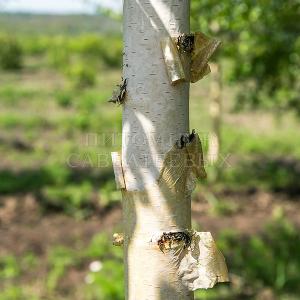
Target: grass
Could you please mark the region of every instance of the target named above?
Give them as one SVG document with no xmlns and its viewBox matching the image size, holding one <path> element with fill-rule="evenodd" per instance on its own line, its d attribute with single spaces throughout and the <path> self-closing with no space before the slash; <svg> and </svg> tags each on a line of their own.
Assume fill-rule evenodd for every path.
<svg viewBox="0 0 300 300">
<path fill-rule="evenodd" d="M 296 299 L 299 294 L 300 266 L 300 258 L 299 254 L 300 240 L 299 231 L 278 211 L 273 214 L 273 219 L 266 227 L 263 235 L 243 238 L 237 232 L 226 230 L 218 238 L 218 244 L 227 258 L 231 271 L 232 281 L 230 286 L 225 284 L 211 290 L 196 292 L 196 299 L 245 299 L 252 299 L 259 292 L 269 289 L 275 292 L 279 299 Z M 81 271 L 84 279 L 80 286 L 76 286 L 70 291 L 71 295 L 88 300 L 97 299 L 101 300 L 110 299 L 123 299 L 124 292 L 122 283 L 124 273 L 122 261 L 122 249 L 112 246 L 110 238 L 104 234 L 97 234 L 85 248 L 80 247 L 76 249 L 59 246 L 50 249 L 45 262 L 38 262 L 37 258 L 29 253 L 22 260 L 11 255 L 0 259 L 1 271 L 0 276 L 2 289 L 0 293 L 0 299 L 40 299 L 38 295 L 30 294 L 26 295 L 26 289 L 20 280 L 22 274 L 28 272 L 28 265 L 32 272 L 41 263 L 47 265 L 48 271 L 44 274 L 45 278 L 38 279 L 44 286 L 43 288 L 49 298 L 59 292 L 62 287 L 64 277 L 74 268 Z"/>
<path fill-rule="evenodd" d="M 63 70 L 49 66 L 47 54 L 38 56 L 25 56 L 23 70 L 16 72 L 0 72 L 0 150 L 2 154 L 0 165 L 0 194 L 5 197 L 33 194 L 45 216 L 55 213 L 64 214 L 78 221 L 93 218 L 100 207 L 103 212 L 121 199 L 120 191 L 116 191 L 109 152 L 121 149 L 121 107 L 106 103 L 121 77 L 120 71 L 106 68 L 102 63 L 91 83 L 81 85 L 80 80 L 86 81 L 84 70 L 70 76 Z M 40 254 L 25 252 L 20 255 L 3 255 L 0 259 L 0 300 L 34 300 L 47 299 L 113 300 L 124 299 L 122 250 L 111 246 L 110 238 L 104 234 L 97 234 L 91 241 L 84 243 L 79 242 L 74 246 L 53 245 L 47 249 L 47 253 Z M 214 186 L 214 190 L 226 190 L 241 191 L 253 188 L 268 191 L 285 193 L 289 196 L 298 196 L 300 191 L 299 178 L 300 138 L 298 121 L 290 114 L 279 118 L 261 111 L 254 114 L 231 112 L 234 91 L 224 88 L 224 124 L 222 128 L 222 156 L 229 159 L 224 165 L 221 160 L 217 166 L 207 166 L 209 177 L 205 184 Z M 218 237 L 218 242 L 229 261 L 229 265 L 234 279 L 231 286 L 221 285 L 214 290 L 196 292 L 196 299 L 253 299 L 261 292 L 268 288 L 281 299 L 296 299 L 299 294 L 300 266 L 300 239 L 297 229 L 278 211 L 272 221 L 261 236 L 245 237 L 239 232 L 225 231 Z M 209 77 L 192 86 L 190 107 L 191 127 L 200 133 L 206 154 L 211 123 L 208 111 Z M 209 203 L 211 215 L 220 217 L 234 214 L 241 208 L 235 202 L 225 201 L 208 192 L 205 196 Z M 65 285 L 75 273 L 79 278 L 71 288 Z M 35 274 L 42 274 L 40 278 L 33 278 Z"/>
<path fill-rule="evenodd" d="M 95 192 L 102 206 L 109 205 L 109 201 L 119 201 L 120 195 L 114 188 L 112 169 L 107 173 L 106 169 L 111 167 L 110 152 L 119 149 L 120 144 L 120 135 L 113 134 L 121 131 L 121 110 L 107 102 L 114 87 L 118 82 L 119 74 L 115 71 L 109 71 L 98 76 L 96 86 L 91 88 L 78 90 L 70 85 L 69 78 L 64 78 L 59 88 L 55 88 L 55 73 L 60 78 L 60 74 L 51 72 L 47 75 L 47 69 L 39 77 L 40 71 L 33 73 L 26 71 L 26 63 L 23 72 L 23 76 L 30 76 L 33 81 L 21 80 L 18 74 L 6 73 L 12 80 L 1 86 L 0 91 L 1 106 L 0 125 L 2 129 L 0 133 L 5 143 L 1 146 L 1 150 L 6 152 L 6 164 L 1 167 L 0 174 L 0 193 L 7 194 L 34 192 L 41 197 L 43 205 L 47 208 L 53 208 L 77 217 L 84 217 L 89 214 L 93 206 L 91 202 Z M 19 148 L 21 143 L 31 146 L 24 150 Z M 90 170 L 92 171 L 77 182 L 80 177 L 80 173 L 84 174 Z M 118 140 L 113 143 L 111 136 L 117 136 Z M 96 177 L 101 179 L 96 188 Z M 48 76 L 54 77 L 54 80 L 49 80 Z M 47 84 L 46 89 L 44 83 L 47 78 Z M 3 72 L 1 77 L 6 77 Z M 32 58 L 28 61 L 32 64 Z"/>
<path fill-rule="evenodd" d="M 229 230 L 225 231 L 219 236 L 218 241 L 219 246 L 227 258 L 232 278 L 230 286 L 221 285 L 215 289 L 206 291 L 198 291 L 196 294 L 196 299 L 256 299 L 254 296 L 268 289 L 272 292 L 274 298 L 277 294 L 277 299 L 296 299 L 299 294 L 299 287 L 297 283 L 300 275 L 299 271 L 300 258 L 298 249 L 300 245 L 300 236 L 296 228 L 280 213 L 275 213 L 272 220 L 266 227 L 262 236 L 254 236 L 246 238 L 241 237 L 240 233 Z"/>
<path fill-rule="evenodd" d="M 43 272 L 43 277 L 37 280 L 44 291 L 44 296 L 51 300 L 61 287 L 63 277 L 73 268 L 81 269 L 84 274 L 83 281 L 80 286 L 74 288 L 74 294 L 78 293 L 87 300 L 97 299 L 101 300 L 112 299 L 123 299 L 124 292 L 122 281 L 123 276 L 122 257 L 122 252 L 121 248 L 113 247 L 111 242 L 107 235 L 103 234 L 97 234 L 86 248 L 82 248 L 74 249 L 60 246 L 56 246 L 50 249 L 47 255 L 46 261 L 38 261 L 36 257 L 29 253 L 22 258 L 11 256 L 2 257 L 0 261 L 1 269 L 0 275 L 1 283 L 0 299 L 6 300 L 37 299 L 41 299 L 40 291 L 30 291 L 21 279 L 23 275 L 35 271 L 41 264 L 47 267 L 47 273 Z M 96 269 L 93 264 L 98 266 Z"/>
<path fill-rule="evenodd" d="M 0 92 L 1 102 L 2 105 L 5 104 L 5 106 L 11 106 L 15 107 L 16 104 L 20 104 L 21 101 L 29 101 L 34 98 L 40 97 L 40 96 L 44 94 L 33 89 L 23 88 L 17 88 L 16 90 L 16 87 L 11 85 L 7 85 L 0 88 Z"/>
</svg>

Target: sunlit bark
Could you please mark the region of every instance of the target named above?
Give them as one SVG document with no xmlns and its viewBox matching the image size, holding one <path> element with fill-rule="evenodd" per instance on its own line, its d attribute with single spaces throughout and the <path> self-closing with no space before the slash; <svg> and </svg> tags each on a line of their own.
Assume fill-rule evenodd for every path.
<svg viewBox="0 0 300 300">
<path fill-rule="evenodd" d="M 166 70 L 160 45 L 160 39 L 189 32 L 189 0 L 124 0 L 124 67 L 123 77 L 127 80 L 127 94 L 123 112 L 122 149 L 122 164 L 126 187 L 123 191 L 125 263 L 126 277 L 126 300 L 188 300 L 193 299 L 193 293 L 189 292 L 182 284 L 172 261 L 172 256 L 162 252 L 150 242 L 158 232 L 189 229 L 191 225 L 191 210 L 190 195 L 184 195 L 180 192 L 174 194 L 169 192 L 167 186 L 157 184 L 166 153 L 172 148 L 181 135 L 189 132 L 189 83 L 185 82 L 171 86 Z"/>
</svg>

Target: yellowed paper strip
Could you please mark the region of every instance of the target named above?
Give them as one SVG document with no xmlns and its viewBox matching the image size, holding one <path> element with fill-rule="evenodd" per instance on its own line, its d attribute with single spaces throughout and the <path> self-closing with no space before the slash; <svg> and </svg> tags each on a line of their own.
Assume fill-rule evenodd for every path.
<svg viewBox="0 0 300 300">
<path fill-rule="evenodd" d="M 161 45 L 166 66 L 168 75 L 170 80 L 173 85 L 177 83 L 185 80 L 186 78 L 180 56 L 179 55 L 178 50 L 172 39 L 169 37 L 161 40 Z"/>
<path fill-rule="evenodd" d="M 121 156 L 119 152 L 112 152 L 111 154 L 113 167 L 115 176 L 115 180 L 117 187 L 117 189 L 125 189 L 126 187 L 123 173 L 122 162 Z"/>
</svg>

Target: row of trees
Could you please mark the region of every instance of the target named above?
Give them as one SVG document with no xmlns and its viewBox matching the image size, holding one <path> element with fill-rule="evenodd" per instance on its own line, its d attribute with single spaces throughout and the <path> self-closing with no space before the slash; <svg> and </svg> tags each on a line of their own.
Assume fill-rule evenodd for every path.
<svg viewBox="0 0 300 300">
<path fill-rule="evenodd" d="M 282 111 L 290 110 L 300 115 L 300 86 L 299 82 L 300 52 L 300 26 L 299 22 L 300 12 L 300 2 L 295 0 L 282 1 L 278 0 L 237 1 L 231 0 L 221 2 L 216 0 L 191 1 L 192 30 L 200 30 L 223 41 L 222 50 L 214 58 L 216 63 L 212 69 L 213 73 L 210 100 L 210 109 L 212 124 L 212 134 L 210 140 L 208 157 L 213 164 L 218 159 L 221 143 L 222 105 L 222 83 L 233 84 L 239 83 L 240 90 L 235 100 L 235 109 L 248 109 L 263 108 L 271 110 L 278 114 Z"/>
<path fill-rule="evenodd" d="M 199 30 L 223 40 L 222 50 L 215 59 L 219 64 L 229 59 L 230 67 L 230 72 L 226 72 L 225 81 L 230 82 L 238 82 L 243 84 L 242 92 L 237 99 L 237 107 L 246 106 L 256 107 L 260 106 L 277 109 L 295 109 L 300 115 L 300 86 L 299 81 L 300 53 L 300 2 L 296 0 L 255 0 L 230 0 L 221 2 L 217 0 L 203 0 L 201 1 L 191 1 L 192 25 L 193 30 Z"/>
<path fill-rule="evenodd" d="M 87 34 L 74 37 L 60 36 L 50 36 L 44 35 L 31 37 L 24 35 L 13 37 L 7 34 L 0 34 L 0 69 L 9 70 L 17 70 L 22 68 L 24 61 L 24 56 L 34 56 L 37 58 L 41 57 L 46 64 L 50 67 L 58 70 L 67 76 L 77 86 L 81 87 L 94 85 L 98 70 L 105 68 L 121 67 L 122 51 L 122 43 L 119 37 L 109 37 L 92 34 Z M 109 42 L 110 47 L 106 47 Z"/>
</svg>

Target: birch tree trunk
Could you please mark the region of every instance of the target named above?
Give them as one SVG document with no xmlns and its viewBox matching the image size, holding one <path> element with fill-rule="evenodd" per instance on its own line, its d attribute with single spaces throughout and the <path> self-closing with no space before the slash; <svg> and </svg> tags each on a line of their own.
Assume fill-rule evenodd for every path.
<svg viewBox="0 0 300 300">
<path fill-rule="evenodd" d="M 174 194 L 157 184 L 166 154 L 174 145 L 181 135 L 189 132 L 189 83 L 185 82 L 172 86 L 169 80 L 163 58 L 160 42 L 162 38 L 177 36 L 182 33 L 189 33 L 189 13 L 190 5 L 189 0 L 124 0 L 124 66 L 123 76 L 127 81 L 127 95 L 123 110 L 122 149 L 122 165 L 126 188 L 123 189 L 124 239 L 126 279 L 126 300 L 187 300 L 193 299 L 193 293 L 188 291 L 182 284 L 178 277 L 171 255 L 162 252 L 149 243 L 158 232 L 179 231 L 191 228 L 191 206 L 190 195 L 185 195 L 179 192 Z"/>
</svg>

